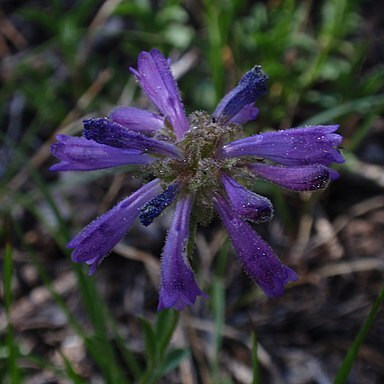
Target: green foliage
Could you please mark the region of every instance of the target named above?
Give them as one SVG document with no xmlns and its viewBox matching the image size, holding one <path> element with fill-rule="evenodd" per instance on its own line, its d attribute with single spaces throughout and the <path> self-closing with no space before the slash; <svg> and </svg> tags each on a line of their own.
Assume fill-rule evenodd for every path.
<svg viewBox="0 0 384 384">
<path fill-rule="evenodd" d="M 366 319 L 359 332 L 353 342 L 352 346 L 348 350 L 347 354 L 344 359 L 342 363 L 334 381 L 334 384 L 343 384 L 348 382 L 348 378 L 350 373 L 358 354 L 359 350 L 368 334 L 383 303 L 384 299 L 384 287 L 379 294 L 371 309 L 371 310 Z"/>
<path fill-rule="evenodd" d="M 123 1 L 116 7 L 115 14 L 124 16 L 131 17 L 136 25 L 133 31 L 129 31 L 129 33 L 134 33 L 139 41 L 141 40 L 150 47 L 156 46 L 160 48 L 168 47 L 172 47 L 180 49 L 185 49 L 190 45 L 194 32 L 191 26 L 188 25 L 189 19 L 188 13 L 178 0 L 167 0 L 160 6 L 158 4 L 154 10 L 149 1 L 143 1 L 137 0 L 135 1 Z M 132 48 L 127 32 L 126 44 L 127 48 Z M 137 43 L 135 47 L 137 50 Z"/>
<path fill-rule="evenodd" d="M 171 309 L 167 309 L 158 314 L 155 324 L 153 325 L 145 318 L 140 318 L 141 327 L 143 331 L 144 335 L 146 362 L 146 369 L 140 381 L 143 384 L 157 383 L 159 379 L 170 371 L 176 368 L 189 354 L 189 349 L 171 349 L 167 352 L 167 348 L 178 323 L 179 313 Z"/>
<path fill-rule="evenodd" d="M 257 337 L 255 332 L 253 332 L 252 335 L 252 367 L 253 379 L 252 384 L 260 384 L 260 369 L 258 360 L 258 356 L 257 352 L 258 348 L 257 341 Z"/>
<path fill-rule="evenodd" d="M 4 261 L 3 282 L 4 302 L 4 306 L 7 322 L 5 342 L 0 358 L 0 377 L 2 377 L 2 382 L 9 383 L 19 383 L 21 379 L 21 371 L 19 367 L 18 361 L 20 357 L 20 353 L 12 325 L 10 319 L 10 311 L 12 300 L 11 282 L 12 278 L 12 250 L 11 246 L 8 242 L 5 247 Z M 4 371 L 1 367 L 3 364 L 2 360 L 5 360 L 6 367 Z"/>
</svg>

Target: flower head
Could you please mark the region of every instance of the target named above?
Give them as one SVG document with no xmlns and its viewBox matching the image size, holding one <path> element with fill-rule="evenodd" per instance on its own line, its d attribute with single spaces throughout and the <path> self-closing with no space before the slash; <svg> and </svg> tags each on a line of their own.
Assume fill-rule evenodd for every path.
<svg viewBox="0 0 384 384">
<path fill-rule="evenodd" d="M 105 256 L 121 240 L 138 216 L 143 225 L 148 226 L 170 205 L 176 202 L 175 212 L 162 254 L 159 310 L 170 307 L 180 310 L 194 303 L 197 297 L 206 295 L 198 286 L 189 262 L 190 220 L 192 213 L 201 222 L 209 222 L 215 209 L 227 229 L 235 251 L 246 272 L 270 298 L 282 295 L 286 284 L 298 279 L 296 273 L 280 262 L 268 244 L 254 231 L 251 222 L 259 223 L 271 220 L 273 213 L 272 202 L 246 188 L 247 181 L 260 178 L 294 191 L 313 191 L 321 189 L 339 175 L 328 166 L 333 162 L 340 163 L 344 160 L 338 148 L 342 138 L 335 132 L 339 126 L 310 126 L 258 134 L 241 139 L 241 124 L 255 119 L 259 110 L 254 106 L 256 99 L 266 93 L 268 77 L 258 65 L 244 75 L 237 86 L 223 98 L 211 116 L 205 112 L 195 112 L 187 117 L 167 60 L 157 49 L 139 54 L 137 69 L 131 69 L 144 92 L 157 108 L 159 114 L 131 107 L 120 106 L 114 109 L 108 117 L 84 120 L 83 137 L 58 136 L 51 148 L 52 154 L 61 160 L 51 170 L 70 171 L 82 171 L 108 168 L 126 164 L 144 165 L 155 178 L 92 222 L 68 243 L 68 247 L 73 249 L 72 258 L 74 262 L 84 262 L 90 265 L 90 273 L 94 272 Z"/>
</svg>

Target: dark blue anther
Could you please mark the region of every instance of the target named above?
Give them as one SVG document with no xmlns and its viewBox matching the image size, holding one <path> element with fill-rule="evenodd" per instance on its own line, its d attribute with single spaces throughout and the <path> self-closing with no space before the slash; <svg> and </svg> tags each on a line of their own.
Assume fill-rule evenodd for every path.
<svg viewBox="0 0 384 384">
<path fill-rule="evenodd" d="M 83 121 L 84 127 L 83 133 L 84 137 L 102 144 L 118 148 L 140 150 L 144 152 L 151 152 L 175 158 L 180 158 L 180 150 L 172 144 L 146 136 L 140 133 L 128 130 L 119 124 L 107 118 L 91 118 Z"/>
<path fill-rule="evenodd" d="M 268 75 L 263 71 L 261 66 L 255 66 L 252 70 L 248 71 L 241 79 L 238 85 L 225 97 L 223 99 L 217 107 L 214 113 L 214 117 L 220 117 L 228 120 L 234 116 L 245 106 L 256 101 L 256 99 L 267 92 Z"/>
<path fill-rule="evenodd" d="M 84 137 L 88 139 L 93 140 L 99 143 L 108 145 L 116 147 L 124 147 L 124 141 L 125 137 L 119 134 L 122 130 L 120 125 L 107 118 L 91 118 L 83 121 L 84 128 L 83 133 Z"/>
<path fill-rule="evenodd" d="M 176 195 L 179 190 L 179 186 L 176 182 L 167 187 L 165 191 L 148 202 L 144 205 L 140 212 L 139 217 L 141 222 L 145 227 L 152 223 L 154 219 L 160 215 L 164 210 L 167 207 L 174 201 Z"/>
</svg>

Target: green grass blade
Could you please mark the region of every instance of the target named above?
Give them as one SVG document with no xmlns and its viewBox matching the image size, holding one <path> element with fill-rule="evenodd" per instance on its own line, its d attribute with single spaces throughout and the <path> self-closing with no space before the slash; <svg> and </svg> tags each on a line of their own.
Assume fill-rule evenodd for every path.
<svg viewBox="0 0 384 384">
<path fill-rule="evenodd" d="M 368 333 L 373 323 L 382 303 L 384 300 L 384 288 L 383 288 L 377 298 L 373 305 L 369 314 L 351 346 L 348 351 L 335 378 L 334 384 L 342 384 L 346 383 L 352 367 L 356 359 L 358 352 Z"/>
<path fill-rule="evenodd" d="M 4 300 L 5 308 L 7 316 L 9 316 L 10 312 L 11 298 L 11 289 L 12 267 L 12 250 L 11 245 L 7 242 L 5 249 L 4 262 Z"/>
<path fill-rule="evenodd" d="M 142 369 L 139 364 L 136 358 L 132 352 L 127 346 L 126 342 L 121 335 L 112 314 L 108 313 L 109 321 L 111 328 L 112 333 L 122 357 L 124 360 L 130 372 L 134 378 L 134 382 L 138 382 L 139 379 L 142 373 Z"/>
<path fill-rule="evenodd" d="M 28 362 L 29 367 L 32 364 L 35 369 L 38 368 L 43 371 L 47 371 L 52 373 L 56 375 L 58 382 L 67 382 L 70 378 L 73 384 L 86 384 L 87 382 L 82 379 L 75 371 L 71 363 L 59 348 L 58 352 L 62 358 L 64 363 L 64 368 L 57 366 L 52 363 L 47 359 L 33 354 L 23 355 L 23 361 Z"/>
<path fill-rule="evenodd" d="M 159 379 L 174 369 L 178 367 L 183 360 L 189 356 L 190 352 L 188 349 L 173 349 L 167 353 L 164 360 L 161 365 L 157 368 L 155 373 L 154 376 L 153 382 L 158 382 Z"/>
<path fill-rule="evenodd" d="M 142 330 L 144 334 L 145 356 L 146 354 L 148 370 L 152 370 L 155 364 L 157 349 L 157 342 L 156 335 L 154 331 L 150 322 L 144 318 L 140 318 L 140 322 Z"/>
<path fill-rule="evenodd" d="M 117 357 L 109 336 L 108 329 L 108 320 L 106 315 L 107 309 L 105 304 L 98 294 L 94 280 L 85 275 L 82 266 L 74 264 L 72 266 L 78 282 L 79 291 L 88 315 L 92 323 L 94 331 L 93 335 L 87 336 L 73 317 L 61 297 L 54 290 L 41 265 L 37 262 L 35 264 L 40 274 L 43 278 L 45 286 L 49 289 L 52 296 L 66 314 L 71 323 L 83 340 L 93 358 L 102 371 L 106 382 L 108 383 L 123 382 L 127 382 L 121 366 L 118 365 Z M 62 250 L 66 253 L 65 246 L 69 238 L 68 230 L 61 216 L 60 212 L 51 195 L 51 191 L 44 182 L 36 170 L 30 167 L 30 174 L 38 189 L 47 202 L 59 224 L 59 230 L 54 230 L 45 221 L 45 219 L 29 200 L 24 206 L 35 215 L 39 221 L 45 225 Z"/>
<path fill-rule="evenodd" d="M 380 107 L 384 107 L 384 94 L 377 94 L 379 95 L 368 96 L 346 102 L 334 108 L 332 108 L 313 116 L 299 125 L 308 125 L 324 123 L 328 123 L 334 121 L 338 118 L 349 114 L 358 112 L 362 114 L 369 112 L 373 108 Z"/>
<path fill-rule="evenodd" d="M 224 282 L 221 277 L 215 276 L 212 287 L 212 301 L 214 321 L 214 332 L 213 339 L 214 355 L 214 359 L 212 363 L 212 376 L 214 382 L 218 382 L 220 374 L 219 375 L 220 359 L 221 354 L 220 351 L 222 343 L 222 337 L 224 325 L 225 311 L 225 305 Z"/>
<path fill-rule="evenodd" d="M 354 152 L 362 142 L 367 135 L 371 132 L 376 120 L 379 118 L 379 114 L 376 114 L 374 110 L 368 114 L 367 114 L 364 120 L 360 123 L 358 128 L 355 131 L 353 135 L 349 139 L 345 146 L 345 149 L 350 152 Z"/>
<path fill-rule="evenodd" d="M 59 350 L 60 355 L 64 361 L 65 371 L 68 378 L 71 379 L 74 384 L 85 384 L 85 383 L 81 378 L 75 371 L 73 368 L 71 363 L 62 351 Z"/>
<path fill-rule="evenodd" d="M 127 381 L 122 369 L 118 364 L 116 354 L 109 337 L 109 324 L 107 315 L 108 309 L 98 293 L 95 281 L 84 273 L 82 266 L 73 264 L 73 269 L 77 277 L 81 296 L 95 331 L 94 335 L 88 338 L 88 344 L 92 350 L 99 349 L 100 353 L 93 353 L 93 356 L 103 371 L 107 381 L 113 383 Z M 38 174 L 34 172 L 33 177 L 50 206 L 60 225 L 60 232 L 64 231 L 65 224 L 57 207 L 51 195 L 50 190 L 40 178 Z M 69 240 L 69 233 L 65 232 L 65 243 Z"/>
<path fill-rule="evenodd" d="M 252 335 L 252 371 L 253 375 L 252 384 L 260 384 L 260 370 L 257 352 L 257 337 L 256 332 L 253 332 Z"/>
<path fill-rule="evenodd" d="M 158 356 L 161 360 L 167 348 L 174 331 L 178 323 L 179 317 L 179 312 L 172 309 L 168 309 L 160 312 L 158 315 L 156 323 L 156 329 L 155 329 L 157 341 L 157 350 Z"/>
<path fill-rule="evenodd" d="M 10 310 L 12 299 L 11 287 L 12 273 L 12 250 L 11 246 L 8 242 L 5 247 L 4 264 L 4 300 L 5 312 L 7 320 L 6 339 L 6 343 L 8 350 L 8 357 L 7 361 L 8 369 L 8 376 L 11 383 L 19 383 L 21 379 L 21 372 L 17 362 L 19 355 L 17 344 L 15 340 L 13 329 L 11 322 L 10 315 Z"/>
</svg>

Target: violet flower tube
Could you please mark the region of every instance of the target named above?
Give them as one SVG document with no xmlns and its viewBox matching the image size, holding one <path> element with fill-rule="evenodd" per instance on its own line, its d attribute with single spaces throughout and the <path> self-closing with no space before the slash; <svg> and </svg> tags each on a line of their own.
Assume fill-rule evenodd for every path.
<svg viewBox="0 0 384 384">
<path fill-rule="evenodd" d="M 172 307 L 178 310 L 182 310 L 185 307 L 194 303 L 197 296 L 201 295 L 207 297 L 205 293 L 200 290 L 195 280 L 193 272 L 189 264 L 187 251 L 189 238 L 189 222 L 193 201 L 191 194 L 183 198 L 180 198 L 176 205 L 174 217 L 167 237 L 162 256 L 162 286 L 160 292 L 160 298 L 158 308 L 160 310 L 166 308 Z"/>
<path fill-rule="evenodd" d="M 144 226 L 150 225 L 168 206 L 176 206 L 162 254 L 161 263 L 161 283 L 158 310 L 169 308 L 180 310 L 195 303 L 199 296 L 208 297 L 199 287 L 189 261 L 188 246 L 191 242 L 192 224 L 207 223 L 212 219 L 212 213 L 216 210 L 228 232 L 235 252 L 245 271 L 269 297 L 277 297 L 283 294 L 286 285 L 298 279 L 296 273 L 280 261 L 271 248 L 254 230 L 253 225 L 271 220 L 274 214 L 271 201 L 246 188 L 251 178 L 259 178 L 293 191 L 316 191 L 324 188 L 339 175 L 329 166 L 333 163 L 342 163 L 344 159 L 339 149 L 342 137 L 336 133 L 337 125 L 310 126 L 263 133 L 240 139 L 241 125 L 255 119 L 260 111 L 255 105 L 257 99 L 267 92 L 268 76 L 259 65 L 244 74 L 237 86 L 222 99 L 211 116 L 205 112 L 199 111 L 186 115 L 176 82 L 172 75 L 168 60 L 156 49 L 139 54 L 137 69 L 131 69 L 143 91 L 159 112 L 152 112 L 128 106 L 116 106 L 107 117 L 84 120 L 83 137 L 57 135 L 57 142 L 52 145 L 50 152 L 61 161 L 50 168 L 55 171 L 88 171 L 115 167 L 129 164 L 144 168 L 146 174 L 153 175 L 153 179 L 116 205 L 109 211 L 92 222 L 69 242 L 73 262 L 89 264 L 91 275 L 104 258 L 126 234 L 137 217 Z"/>
</svg>

